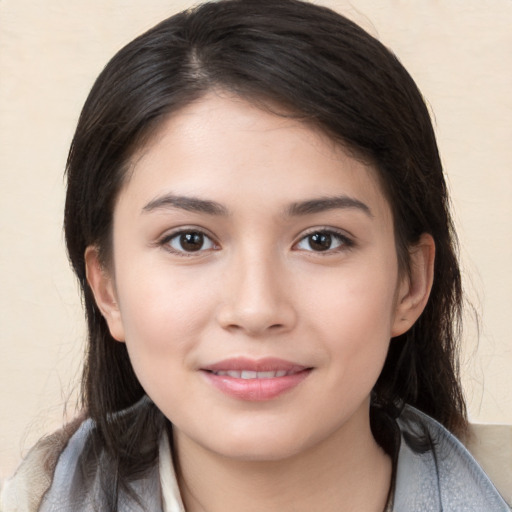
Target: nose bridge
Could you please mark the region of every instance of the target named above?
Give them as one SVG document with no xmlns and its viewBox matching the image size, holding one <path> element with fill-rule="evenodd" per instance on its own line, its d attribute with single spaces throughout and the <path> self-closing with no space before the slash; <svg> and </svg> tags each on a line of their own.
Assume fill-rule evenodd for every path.
<svg viewBox="0 0 512 512">
<path fill-rule="evenodd" d="M 286 330 L 294 324 L 295 314 L 286 277 L 286 272 L 278 255 L 271 249 L 266 251 L 254 243 L 247 243 L 234 254 L 227 271 L 224 301 L 219 319 L 223 327 L 243 330 L 252 335 L 256 335 L 271 330 Z"/>
</svg>

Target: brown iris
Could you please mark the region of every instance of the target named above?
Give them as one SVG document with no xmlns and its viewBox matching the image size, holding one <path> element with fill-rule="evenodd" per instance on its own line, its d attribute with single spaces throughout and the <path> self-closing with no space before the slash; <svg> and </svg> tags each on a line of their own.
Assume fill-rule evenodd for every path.
<svg viewBox="0 0 512 512">
<path fill-rule="evenodd" d="M 319 232 L 320 233 L 315 233 L 309 236 L 309 244 L 311 248 L 316 251 L 325 251 L 330 249 L 332 244 L 332 237 L 329 233 L 325 233 Z"/>
<path fill-rule="evenodd" d="M 179 240 L 181 246 L 185 251 L 189 252 L 193 252 L 201 250 L 204 244 L 204 234 L 197 232 L 187 232 L 189 233 L 184 233 L 180 235 Z"/>
</svg>

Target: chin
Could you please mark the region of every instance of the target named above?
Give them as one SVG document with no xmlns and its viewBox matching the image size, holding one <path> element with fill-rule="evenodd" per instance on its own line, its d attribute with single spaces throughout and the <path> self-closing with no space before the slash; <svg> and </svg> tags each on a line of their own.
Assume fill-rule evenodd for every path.
<svg viewBox="0 0 512 512">
<path fill-rule="evenodd" d="M 241 445 L 231 446 L 228 447 L 224 446 L 221 454 L 233 460 L 249 462 L 275 462 L 288 459 L 296 455 L 302 451 L 302 447 L 285 443 L 276 443 L 268 444 L 264 442 L 254 442 Z"/>
<path fill-rule="evenodd" d="M 314 440 L 306 438 L 298 432 L 294 432 L 289 429 L 281 431 L 267 427 L 262 431 L 256 432 L 254 428 L 250 436 L 247 431 L 238 434 L 232 431 L 225 436 L 215 439 L 211 436 L 208 440 L 208 445 L 206 448 L 230 459 L 241 461 L 254 461 L 267 462 L 284 460 L 294 456 L 306 450 L 310 445 L 314 444 Z"/>
</svg>

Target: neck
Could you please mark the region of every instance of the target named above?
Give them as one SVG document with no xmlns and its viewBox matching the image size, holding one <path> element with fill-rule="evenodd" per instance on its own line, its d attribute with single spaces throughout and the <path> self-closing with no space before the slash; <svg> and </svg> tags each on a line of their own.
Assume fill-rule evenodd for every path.
<svg viewBox="0 0 512 512">
<path fill-rule="evenodd" d="M 316 510 L 327 512 L 348 512 L 364 510 L 370 512 L 382 512 L 385 507 L 390 486 L 392 467 L 391 460 L 377 444 L 372 436 L 368 416 L 364 422 L 356 421 L 351 425 L 346 425 L 327 439 L 305 450 L 281 460 L 259 461 L 239 460 L 225 457 L 196 444 L 178 431 L 174 432 L 178 478 L 182 496 L 187 512 L 259 512 L 263 510 L 270 512 L 302 512 Z"/>
</svg>

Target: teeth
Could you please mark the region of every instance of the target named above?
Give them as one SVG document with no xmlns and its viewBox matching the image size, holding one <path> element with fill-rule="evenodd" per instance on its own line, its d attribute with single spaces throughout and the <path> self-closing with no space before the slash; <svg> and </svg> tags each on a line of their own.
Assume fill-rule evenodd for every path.
<svg viewBox="0 0 512 512">
<path fill-rule="evenodd" d="M 263 371 L 259 372 L 246 370 L 239 371 L 233 370 L 224 371 L 222 370 L 213 372 L 215 375 L 222 376 L 228 376 L 233 378 L 244 379 L 248 380 L 251 379 L 269 379 L 279 377 L 283 377 L 289 374 L 286 370 L 272 371 Z"/>
</svg>

